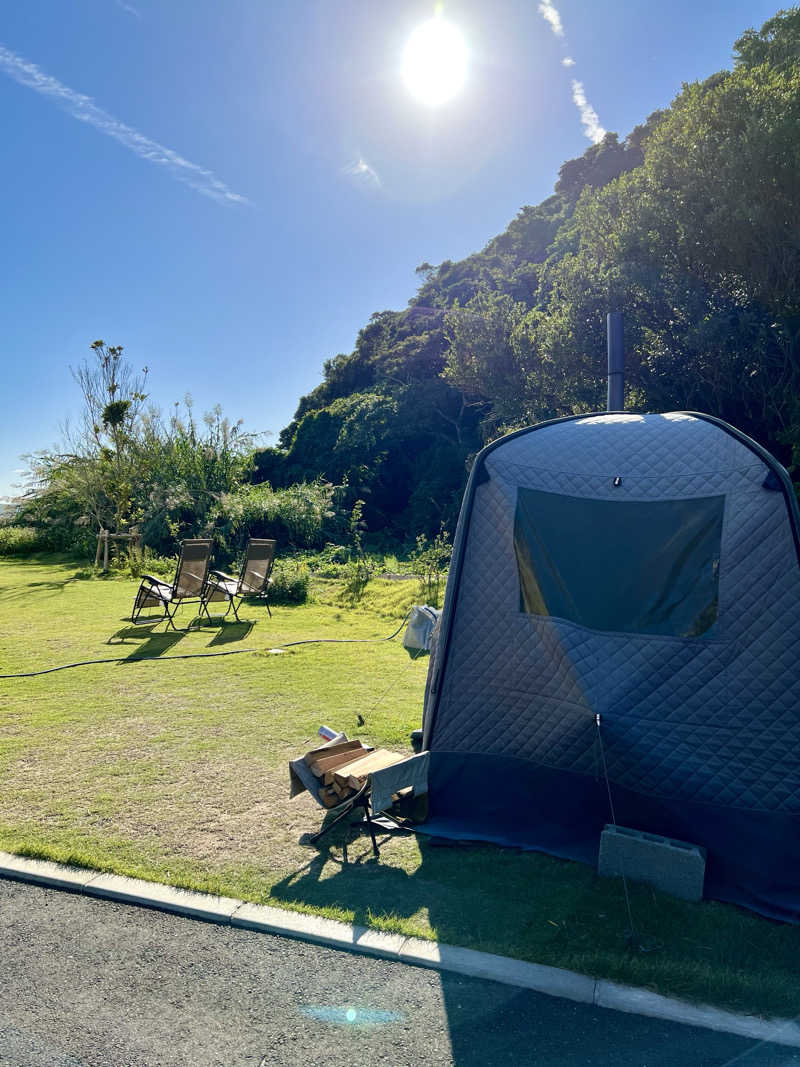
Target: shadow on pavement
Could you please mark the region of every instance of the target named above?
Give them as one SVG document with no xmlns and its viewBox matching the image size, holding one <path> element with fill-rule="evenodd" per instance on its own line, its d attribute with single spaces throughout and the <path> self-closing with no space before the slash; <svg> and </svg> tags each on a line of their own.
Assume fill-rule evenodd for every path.
<svg viewBox="0 0 800 1067">
<path fill-rule="evenodd" d="M 745 1067 L 800 1067 L 800 1051 L 751 1041 L 731 1035 L 598 1008 L 495 983 L 441 973 L 441 982 L 453 1058 L 441 1061 L 461 1066 L 524 1065 L 567 1067 L 618 1065 L 622 1067 L 724 1067 L 733 1063 Z M 422 863 L 412 874 L 373 857 L 366 834 L 348 827 L 344 822 L 314 846 L 308 864 L 272 887 L 271 895 L 280 902 L 317 908 L 334 906 L 353 914 L 356 925 L 371 925 L 371 909 L 405 918 L 426 913 L 441 943 L 464 944 L 476 932 L 480 943 L 491 939 L 494 922 L 519 928 L 521 939 L 530 916 L 510 913 L 504 903 L 502 885 L 486 895 L 483 908 L 462 908 L 448 897 L 442 867 L 452 867 L 451 877 L 458 879 L 460 849 L 441 849 L 422 836 L 418 838 Z M 491 847 L 481 847 L 488 865 L 496 853 Z M 388 1003 L 377 1007 L 402 1011 L 402 1005 Z M 387 836 L 378 834 L 379 845 Z"/>
<path fill-rule="evenodd" d="M 479 983 L 450 974 L 440 975 L 452 1051 L 452 1063 L 464 1067 L 492 1064 L 535 1065 L 539 1067 L 700 1067 L 796 1067 L 800 1062 L 798 1050 L 753 1042 L 735 1036 L 576 1003 L 491 982 Z"/>
</svg>

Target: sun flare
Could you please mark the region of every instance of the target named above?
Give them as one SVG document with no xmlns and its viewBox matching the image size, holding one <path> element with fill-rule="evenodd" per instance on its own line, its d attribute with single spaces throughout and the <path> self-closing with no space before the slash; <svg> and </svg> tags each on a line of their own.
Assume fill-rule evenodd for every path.
<svg viewBox="0 0 800 1067">
<path fill-rule="evenodd" d="M 426 106 L 437 107 L 452 99 L 462 88 L 466 79 L 468 59 L 468 49 L 462 33 L 452 24 L 438 16 L 422 24 L 413 31 L 404 48 L 402 60 L 402 74 L 404 82 L 413 96 Z"/>
</svg>

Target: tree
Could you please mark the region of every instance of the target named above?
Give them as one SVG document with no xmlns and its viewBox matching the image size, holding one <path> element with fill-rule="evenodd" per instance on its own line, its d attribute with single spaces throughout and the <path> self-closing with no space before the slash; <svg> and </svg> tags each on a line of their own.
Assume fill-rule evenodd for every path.
<svg viewBox="0 0 800 1067">
<path fill-rule="evenodd" d="M 781 10 L 764 24 L 759 31 L 748 28 L 736 42 L 733 49 L 736 67 L 757 67 L 767 63 L 775 68 L 796 64 L 800 53 L 800 8 L 794 7 L 788 10 Z"/>
<path fill-rule="evenodd" d="M 97 462 L 94 474 L 95 487 L 92 493 L 95 504 L 95 515 L 101 525 L 120 531 L 127 523 L 130 515 L 132 484 L 135 473 L 135 442 L 137 422 L 147 395 L 144 391 L 148 371 L 145 366 L 138 374 L 123 357 L 123 346 L 107 346 L 103 340 L 96 340 L 91 346 L 96 360 L 85 361 L 72 373 L 82 392 L 85 406 L 83 422 L 83 459 L 90 461 L 93 453 Z M 102 504 L 103 496 L 113 505 L 113 515 L 109 516 Z"/>
<path fill-rule="evenodd" d="M 571 224 L 578 238 L 580 268 L 585 280 L 607 277 L 610 300 L 623 302 L 628 322 L 626 333 L 635 338 L 633 365 L 651 405 L 662 410 L 667 396 L 690 398 L 696 406 L 733 421 L 779 451 L 798 422 L 797 398 L 800 393 L 800 189 L 800 56 L 776 69 L 767 60 L 756 68 L 749 64 L 686 87 L 646 140 L 644 165 L 579 203 Z M 778 49 L 778 32 L 785 23 L 773 21 L 770 42 Z"/>
<path fill-rule="evenodd" d="M 515 302 L 508 296 L 495 292 L 481 292 L 463 307 L 456 305 L 446 316 L 445 334 L 449 343 L 444 374 L 446 380 L 462 392 L 470 402 L 483 405 L 490 414 L 490 422 L 502 424 L 514 423 L 523 416 L 529 367 L 525 365 L 525 350 L 520 341 L 519 327 L 527 311 L 525 305 Z"/>
</svg>

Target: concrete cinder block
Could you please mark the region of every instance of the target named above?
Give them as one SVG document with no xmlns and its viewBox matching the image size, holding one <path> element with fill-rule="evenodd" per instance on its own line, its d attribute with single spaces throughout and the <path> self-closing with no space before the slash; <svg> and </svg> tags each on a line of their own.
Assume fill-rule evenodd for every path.
<svg viewBox="0 0 800 1067">
<path fill-rule="evenodd" d="M 598 865 L 598 872 L 601 876 L 614 877 L 624 876 L 632 880 L 647 882 L 662 891 L 685 900 L 698 901 L 702 899 L 707 851 L 701 846 L 626 827 L 606 825 L 601 835 Z"/>
</svg>

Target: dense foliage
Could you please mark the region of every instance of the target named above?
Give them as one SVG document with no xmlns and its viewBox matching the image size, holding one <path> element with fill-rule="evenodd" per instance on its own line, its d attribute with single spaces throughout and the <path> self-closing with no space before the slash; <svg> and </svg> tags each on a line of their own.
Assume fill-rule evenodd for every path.
<svg viewBox="0 0 800 1067">
<path fill-rule="evenodd" d="M 143 376 L 134 377 L 121 349 L 94 342 L 95 361 L 83 365 L 76 373 L 86 400 L 84 424 L 66 437 L 63 451 L 43 451 L 30 458 L 30 484 L 13 515 L 13 526 L 0 527 L 0 554 L 48 549 L 94 556 L 98 529 L 139 534 L 139 551 L 128 552 L 128 542 L 113 543 L 118 568 L 141 570 L 149 549 L 170 557 L 183 537 L 213 536 L 217 563 L 225 563 L 242 553 L 248 536 L 273 536 L 284 547 L 317 547 L 336 531 L 337 512 L 331 484 L 297 484 L 273 491 L 269 485 L 248 483 L 253 462 L 254 438 L 223 416 L 219 407 L 196 421 L 189 398 L 166 418 L 154 407 L 144 410 Z"/>
</svg>

